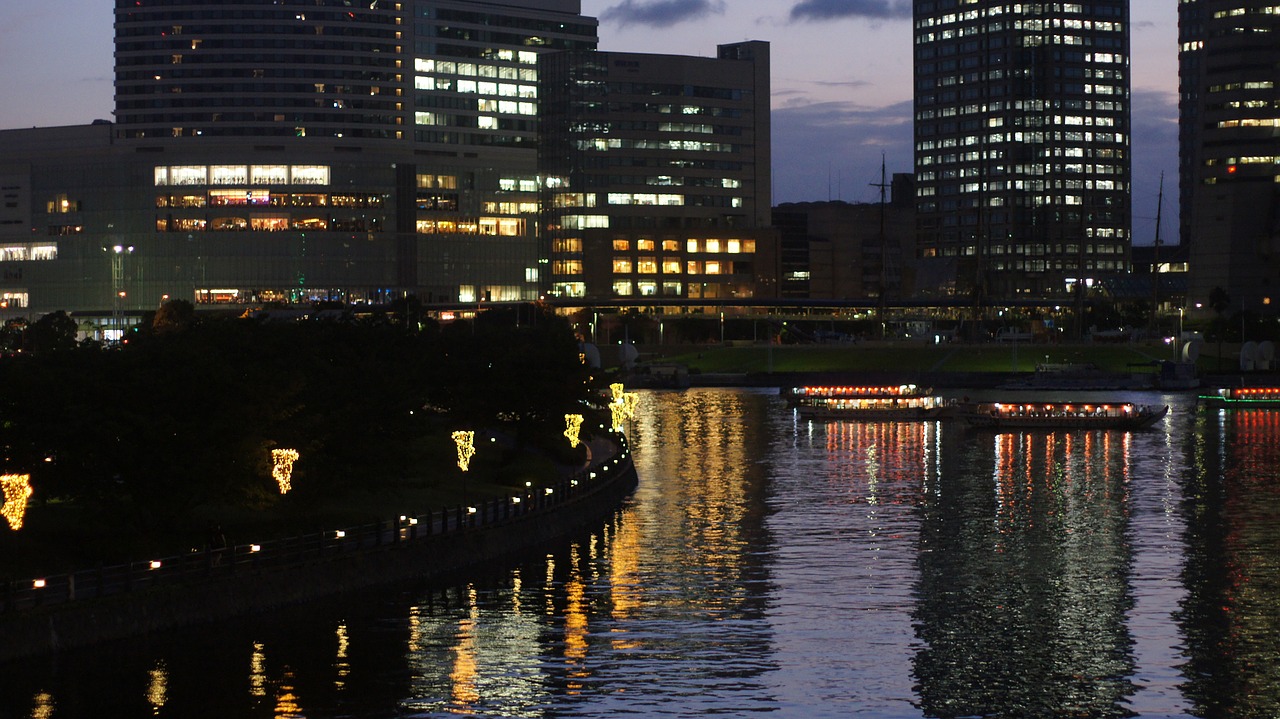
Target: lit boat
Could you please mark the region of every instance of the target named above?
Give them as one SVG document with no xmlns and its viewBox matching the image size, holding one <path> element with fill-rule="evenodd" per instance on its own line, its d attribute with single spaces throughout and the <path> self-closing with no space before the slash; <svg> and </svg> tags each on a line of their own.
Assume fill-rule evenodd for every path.
<svg viewBox="0 0 1280 719">
<path fill-rule="evenodd" d="M 1025 403 L 989 402 L 967 405 L 962 412 L 963 417 L 971 426 L 996 429 L 1137 429 L 1150 426 L 1164 417 L 1170 408 L 1166 405 L 1141 405 L 1130 403 L 1047 402 Z"/>
<path fill-rule="evenodd" d="M 954 402 L 932 394 L 913 385 L 891 386 L 808 386 L 791 388 L 787 393 L 787 400 L 800 417 L 807 419 L 841 419 L 875 421 L 918 421 L 944 418 L 954 409 Z"/>
<path fill-rule="evenodd" d="M 1221 388 L 1209 394 L 1201 395 L 1197 398 L 1201 405 L 1212 408 L 1264 408 L 1271 407 L 1280 408 L 1280 387 L 1236 387 L 1234 388 Z"/>
</svg>

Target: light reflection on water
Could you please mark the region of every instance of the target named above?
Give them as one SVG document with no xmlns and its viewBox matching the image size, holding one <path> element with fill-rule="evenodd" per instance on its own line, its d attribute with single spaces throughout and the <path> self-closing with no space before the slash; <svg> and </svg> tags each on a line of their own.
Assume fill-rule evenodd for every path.
<svg viewBox="0 0 1280 719">
<path fill-rule="evenodd" d="M 785 717 L 1147 716 L 1272 717 L 1280 714 L 1280 502 L 1280 412 L 1195 413 L 1181 397 L 1163 423 L 1145 432 L 980 432 L 949 423 L 813 423 L 797 420 L 774 394 L 739 389 L 644 393 L 631 434 L 642 481 L 633 499 L 600 529 L 540 558 L 474 577 L 463 585 L 386 589 L 210 629 L 177 633 L 0 669 L 0 716 L 24 717 L 556 717 L 746 715 L 764 713 Z"/>
</svg>

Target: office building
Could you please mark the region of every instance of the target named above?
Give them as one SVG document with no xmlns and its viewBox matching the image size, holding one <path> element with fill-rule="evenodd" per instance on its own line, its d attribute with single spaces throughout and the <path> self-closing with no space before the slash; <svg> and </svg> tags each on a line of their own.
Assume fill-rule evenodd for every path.
<svg viewBox="0 0 1280 719">
<path fill-rule="evenodd" d="M 915 0 L 914 5 L 914 119 L 918 249 L 922 274 L 944 278 L 934 286 L 917 288 L 924 295 L 973 297 L 979 300 L 1046 298 L 1074 295 L 1080 280 L 1091 286 L 1099 278 L 1128 271 L 1130 253 L 1130 116 L 1129 5 L 1127 0 L 1089 0 L 1084 2 L 1012 3 L 995 0 Z"/>
<path fill-rule="evenodd" d="M 888 305 L 914 295 L 915 269 L 915 222 L 913 182 L 910 174 L 894 174 L 891 195 L 876 203 L 850 203 L 842 201 L 785 203 L 773 208 L 773 223 L 779 234 L 780 297 L 786 299 L 862 300 L 871 303 Z"/>
<path fill-rule="evenodd" d="M 756 41 L 719 46 L 716 58 L 616 52 L 565 52 L 541 56 L 539 66 L 543 78 L 541 168 L 545 176 L 543 226 L 553 295 L 563 298 L 610 299 L 619 298 L 723 299 L 776 296 L 776 259 L 770 221 L 769 44 Z"/>
<path fill-rule="evenodd" d="M 235 3 L 186 0 L 116 0 L 116 120 L 83 127 L 0 132 L 0 299 L 26 314 L 78 308 L 152 309 L 165 297 L 188 299 L 200 305 L 377 301 L 410 293 L 429 301 L 528 300 L 544 289 L 537 242 L 539 55 L 595 48 L 596 20 L 581 15 L 578 0 L 417 0 L 352 3 L 342 0 L 243 0 Z"/>
<path fill-rule="evenodd" d="M 1178 4 L 1180 41 L 1181 241 L 1187 245 L 1190 271 L 1187 305 L 1206 307 L 1224 291 L 1231 300 L 1222 310 L 1272 311 L 1280 296 L 1280 41 L 1280 17 L 1275 2 L 1259 0 L 1183 0 Z"/>
</svg>

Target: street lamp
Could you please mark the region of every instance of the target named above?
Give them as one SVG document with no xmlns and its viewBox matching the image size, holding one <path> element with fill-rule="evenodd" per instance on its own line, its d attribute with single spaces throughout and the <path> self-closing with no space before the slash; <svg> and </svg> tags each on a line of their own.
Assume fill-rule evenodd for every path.
<svg viewBox="0 0 1280 719">
<path fill-rule="evenodd" d="M 132 254 L 135 248 L 131 245 L 116 244 L 109 248 L 105 246 L 101 249 L 105 252 L 110 252 L 113 297 L 112 318 L 112 323 L 117 334 L 117 341 L 123 338 L 123 303 L 126 296 L 124 289 L 125 274 L 124 269 L 124 261 L 126 256 Z"/>
<path fill-rule="evenodd" d="M 1174 361 L 1177 362 L 1182 360 L 1181 346 L 1183 331 L 1183 326 L 1185 307 L 1178 307 L 1179 315 L 1177 333 L 1174 343 Z"/>
</svg>

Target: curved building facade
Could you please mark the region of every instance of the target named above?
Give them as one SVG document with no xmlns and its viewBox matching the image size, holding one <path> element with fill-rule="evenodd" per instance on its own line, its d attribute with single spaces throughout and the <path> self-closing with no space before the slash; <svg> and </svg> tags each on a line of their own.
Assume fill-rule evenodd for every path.
<svg viewBox="0 0 1280 719">
<path fill-rule="evenodd" d="M 1188 246 L 1191 273 L 1187 304 L 1208 307 L 1221 290 L 1230 296 L 1229 309 L 1271 313 L 1280 299 L 1280 43 L 1280 15 L 1274 0 L 1183 0 L 1179 4 L 1180 57 L 1181 223 L 1182 242 Z"/>
</svg>

